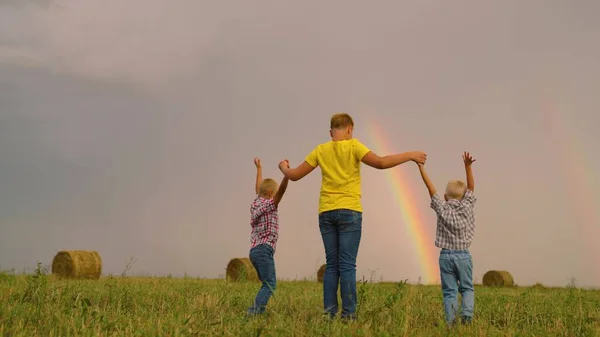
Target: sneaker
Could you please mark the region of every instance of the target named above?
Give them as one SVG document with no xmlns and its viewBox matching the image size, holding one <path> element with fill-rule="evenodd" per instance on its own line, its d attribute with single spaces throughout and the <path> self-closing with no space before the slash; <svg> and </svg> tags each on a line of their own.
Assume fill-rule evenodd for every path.
<svg viewBox="0 0 600 337">
<path fill-rule="evenodd" d="M 341 320 L 346 323 L 351 322 L 355 322 L 357 319 L 357 315 L 354 313 L 350 314 L 344 314 L 341 316 Z"/>
<path fill-rule="evenodd" d="M 451 328 L 455 327 L 457 322 L 456 321 L 456 320 L 452 321 L 446 321 L 446 324 L 447 328 Z"/>
<path fill-rule="evenodd" d="M 254 308 L 255 307 L 249 307 L 246 313 L 246 317 L 248 318 L 252 317 L 256 317 L 261 315 L 265 312 L 261 312 L 261 311 Z"/>
<path fill-rule="evenodd" d="M 333 322 L 335 319 L 335 314 L 327 313 L 323 313 L 321 316 L 323 320 L 330 322 Z"/>
</svg>

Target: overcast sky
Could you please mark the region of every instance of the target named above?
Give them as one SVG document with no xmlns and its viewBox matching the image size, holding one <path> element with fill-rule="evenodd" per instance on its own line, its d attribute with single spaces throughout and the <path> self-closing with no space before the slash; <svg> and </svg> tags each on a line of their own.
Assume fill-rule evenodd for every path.
<svg viewBox="0 0 600 337">
<path fill-rule="evenodd" d="M 591 0 L 469 1 L 314 1 L 292 2 L 272 1 L 112 0 L 0 1 L 0 269 L 33 269 L 38 260 L 49 266 L 58 249 L 98 249 L 104 261 L 104 272 L 120 274 L 131 256 L 137 257 L 130 272 L 137 274 L 219 277 L 230 258 L 247 256 L 249 243 L 249 206 L 254 196 L 254 156 L 261 156 L 266 176 L 281 179 L 276 162 L 287 157 L 296 166 L 318 143 L 328 141 L 329 116 L 341 110 L 355 117 L 357 138 L 374 148 L 368 125 L 378 124 L 392 151 L 425 150 L 428 154 L 427 168 L 439 191 L 449 179 L 463 178 L 462 151 L 470 150 L 477 160 L 474 169 L 477 188 L 476 235 L 472 248 L 475 282 L 489 269 L 510 270 L 518 284 L 566 285 L 573 277 L 579 285 L 600 286 L 600 217 L 598 136 L 600 71 L 600 2 Z M 363 168 L 363 234 L 358 261 L 358 277 L 416 282 L 423 271 L 384 172 Z M 318 169 L 301 181 L 291 183 L 280 208 L 280 238 L 276 255 L 278 277 L 288 279 L 312 277 L 325 258 L 316 218 L 320 175 Z M 415 164 L 395 168 L 409 178 L 407 188 L 433 234 L 436 220 Z"/>
</svg>

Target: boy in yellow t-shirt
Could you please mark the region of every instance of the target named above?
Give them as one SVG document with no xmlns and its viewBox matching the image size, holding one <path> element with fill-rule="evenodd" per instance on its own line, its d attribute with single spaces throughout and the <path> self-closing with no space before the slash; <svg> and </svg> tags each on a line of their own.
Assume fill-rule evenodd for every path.
<svg viewBox="0 0 600 337">
<path fill-rule="evenodd" d="M 299 180 L 314 170 L 317 166 L 321 166 L 322 180 L 319 203 L 319 225 L 325 250 L 327 265 L 323 284 L 324 308 L 329 317 L 333 318 L 338 310 L 337 290 L 341 286 L 342 310 L 342 319 L 356 319 L 356 260 L 361 237 L 362 219 L 360 162 L 377 169 L 387 169 L 412 160 L 418 163 L 426 163 L 426 154 L 419 151 L 403 153 L 381 157 L 371 151 L 357 139 L 353 138 L 354 121 L 346 112 L 332 115 L 330 129 L 331 141 L 319 145 L 306 157 L 304 162 L 295 168 L 290 168 L 287 160 L 280 162 L 278 166 L 287 179 L 294 181 Z"/>
</svg>

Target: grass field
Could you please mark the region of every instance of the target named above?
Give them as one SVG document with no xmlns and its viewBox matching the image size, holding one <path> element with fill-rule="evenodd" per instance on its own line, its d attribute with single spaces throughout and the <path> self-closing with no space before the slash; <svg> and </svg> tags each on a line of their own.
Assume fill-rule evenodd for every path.
<svg viewBox="0 0 600 337">
<path fill-rule="evenodd" d="M 0 272 L 0 336 L 341 336 L 600 336 L 600 291 L 571 288 L 516 287 L 508 289 L 476 287 L 476 316 L 472 325 L 447 328 L 443 322 L 442 300 L 439 286 L 424 286 L 401 283 L 359 283 L 359 320 L 353 323 L 329 322 L 322 318 L 322 285 L 313 281 L 279 282 L 277 290 L 269 305 L 267 314 L 260 318 L 246 319 L 244 314 L 258 288 L 258 283 L 235 283 L 222 280 L 208 280 L 188 278 L 145 278 L 109 277 L 94 281 L 59 281 L 38 272 L 32 275 L 12 275 Z"/>
</svg>

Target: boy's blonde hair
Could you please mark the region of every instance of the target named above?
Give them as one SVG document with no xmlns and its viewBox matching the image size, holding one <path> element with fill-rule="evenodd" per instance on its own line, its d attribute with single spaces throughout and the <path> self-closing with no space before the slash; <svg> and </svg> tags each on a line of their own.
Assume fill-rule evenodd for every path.
<svg viewBox="0 0 600 337">
<path fill-rule="evenodd" d="M 269 193 L 270 192 L 271 192 L 275 193 L 278 189 L 278 183 L 274 180 L 270 178 L 266 178 L 260 183 L 259 188 L 259 195 L 263 197 L 267 197 Z"/>
<path fill-rule="evenodd" d="M 466 185 L 463 181 L 457 180 L 453 180 L 448 182 L 445 193 L 447 197 L 451 199 L 455 199 L 459 200 L 463 198 L 466 192 Z"/>
<path fill-rule="evenodd" d="M 354 123 L 352 118 L 349 114 L 345 113 L 336 113 L 338 114 L 334 114 L 331 118 L 330 127 L 332 130 L 337 129 L 341 129 L 345 128 L 349 126 L 354 126 Z"/>
</svg>

